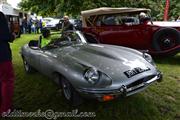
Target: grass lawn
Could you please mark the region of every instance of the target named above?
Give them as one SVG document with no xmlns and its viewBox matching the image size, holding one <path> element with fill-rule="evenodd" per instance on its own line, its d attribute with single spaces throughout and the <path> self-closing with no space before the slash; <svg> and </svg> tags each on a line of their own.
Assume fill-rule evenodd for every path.
<svg viewBox="0 0 180 120">
<path fill-rule="evenodd" d="M 46 77 L 37 72 L 32 74 L 25 74 L 24 70 L 21 57 L 19 53 L 21 47 L 31 39 L 38 39 L 39 35 L 33 35 L 24 35 L 20 38 L 16 39 L 13 44 L 11 44 L 13 55 L 13 61 L 16 77 L 15 85 L 14 104 L 17 108 L 22 108 L 23 111 L 36 111 L 40 108 L 42 112 L 49 109 L 59 112 L 69 112 L 76 109 L 80 112 L 95 112 L 96 114 L 95 120 L 118 120 L 116 119 L 123 120 L 180 120 L 180 54 L 170 58 L 154 59 L 158 67 L 164 74 L 164 81 L 160 83 L 156 83 L 150 86 L 149 88 L 142 92 L 126 98 L 121 98 L 108 102 L 87 101 L 80 106 L 75 108 L 68 105 L 66 101 L 63 97 L 57 85 Z M 73 119 L 71 118 L 62 118 L 65 119 Z M 28 118 L 24 120 L 31 119 Z"/>
</svg>

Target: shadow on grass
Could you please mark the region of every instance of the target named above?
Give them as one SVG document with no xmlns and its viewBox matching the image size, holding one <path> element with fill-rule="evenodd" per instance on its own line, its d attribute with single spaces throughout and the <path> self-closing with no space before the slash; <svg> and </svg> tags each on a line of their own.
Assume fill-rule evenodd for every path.
<svg viewBox="0 0 180 120">
<path fill-rule="evenodd" d="M 180 54 L 177 55 L 172 57 L 154 57 L 155 62 L 161 64 L 165 64 L 176 65 L 180 65 Z"/>
<path fill-rule="evenodd" d="M 115 100 L 107 102 L 89 101 L 91 102 L 86 101 L 84 104 L 77 108 L 81 111 L 91 111 L 96 113 L 96 119 L 102 119 L 102 118 L 106 120 L 111 119 L 121 119 L 119 120 L 128 119 L 132 120 L 135 119 L 148 119 L 148 116 L 152 118 L 153 118 L 152 114 L 156 116 L 158 114 L 158 110 L 152 101 L 145 99 L 142 94 L 138 94 L 133 96 L 125 98 L 119 98 Z"/>
</svg>

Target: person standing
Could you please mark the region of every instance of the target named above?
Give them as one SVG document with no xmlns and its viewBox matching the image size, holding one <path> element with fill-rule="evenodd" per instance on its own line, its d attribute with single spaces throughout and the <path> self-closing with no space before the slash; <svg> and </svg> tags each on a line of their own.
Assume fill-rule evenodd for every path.
<svg viewBox="0 0 180 120">
<path fill-rule="evenodd" d="M 64 21 L 62 25 L 62 34 L 64 31 L 73 30 L 74 30 L 74 28 L 73 24 L 69 21 L 69 17 L 68 16 L 64 16 Z"/>
<path fill-rule="evenodd" d="M 27 18 L 25 17 L 24 16 L 22 24 L 23 26 L 23 33 L 27 33 Z"/>
<path fill-rule="evenodd" d="M 28 33 L 31 34 L 31 28 L 33 23 L 33 19 L 31 18 L 30 17 L 27 23 L 28 29 Z"/>
<path fill-rule="evenodd" d="M 39 22 L 40 32 L 42 33 L 43 26 L 42 23 L 42 19 L 40 19 Z"/>
<path fill-rule="evenodd" d="M 23 18 L 19 18 L 20 31 L 20 34 L 23 34 Z"/>
<path fill-rule="evenodd" d="M 40 28 L 39 23 L 39 19 L 38 21 L 37 17 L 35 17 L 35 22 L 34 20 L 35 28 L 35 33 L 39 34 L 39 26 Z"/>
<path fill-rule="evenodd" d="M 15 40 L 15 35 L 14 33 L 10 33 L 10 31 L 8 27 L 8 23 L 5 16 L 1 11 L 0 13 L 0 116 L 1 116 L 3 112 L 7 112 L 7 111 L 11 110 L 12 104 L 12 100 L 14 89 L 14 80 L 15 80 L 13 68 L 12 61 L 12 56 L 10 47 L 9 42 L 13 42 L 14 38 Z"/>
</svg>

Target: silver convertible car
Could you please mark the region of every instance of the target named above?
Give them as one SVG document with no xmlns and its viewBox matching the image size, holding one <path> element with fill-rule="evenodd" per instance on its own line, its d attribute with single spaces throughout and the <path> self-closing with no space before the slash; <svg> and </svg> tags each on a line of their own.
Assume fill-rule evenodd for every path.
<svg viewBox="0 0 180 120">
<path fill-rule="evenodd" d="M 57 38 L 53 38 L 51 42 L 47 45 L 41 49 L 39 46 L 41 40 L 33 40 L 28 43 L 22 47 L 21 52 L 25 70 L 28 73 L 34 69 L 40 72 L 54 80 L 62 89 L 65 98 L 73 105 L 79 105 L 84 99 L 82 98 L 91 98 L 96 99 L 100 101 L 109 101 L 121 96 L 129 96 L 144 90 L 146 88 L 153 82 L 162 80 L 162 74 L 157 68 L 153 61 L 152 57 L 148 53 L 138 51 L 130 48 L 112 45 L 98 44 L 88 44 L 85 38 L 81 32 L 77 31 L 69 31 L 60 36 L 59 33 Z"/>
</svg>

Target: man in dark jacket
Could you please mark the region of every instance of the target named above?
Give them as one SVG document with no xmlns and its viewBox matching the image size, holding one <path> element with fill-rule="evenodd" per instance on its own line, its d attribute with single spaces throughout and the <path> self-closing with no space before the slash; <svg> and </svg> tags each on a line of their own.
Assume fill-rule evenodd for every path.
<svg viewBox="0 0 180 120">
<path fill-rule="evenodd" d="M 11 109 L 12 105 L 12 101 L 14 86 L 14 73 L 12 63 L 12 56 L 10 47 L 9 42 L 11 42 L 15 39 L 15 35 L 10 33 L 10 30 L 9 30 L 7 21 L 4 14 L 1 11 L 0 13 L 0 117 L 3 112 L 6 112 Z"/>
<path fill-rule="evenodd" d="M 64 21 L 62 25 L 62 33 L 69 30 L 74 30 L 74 28 L 73 24 L 69 21 L 69 17 L 68 16 L 64 16 Z"/>
</svg>

